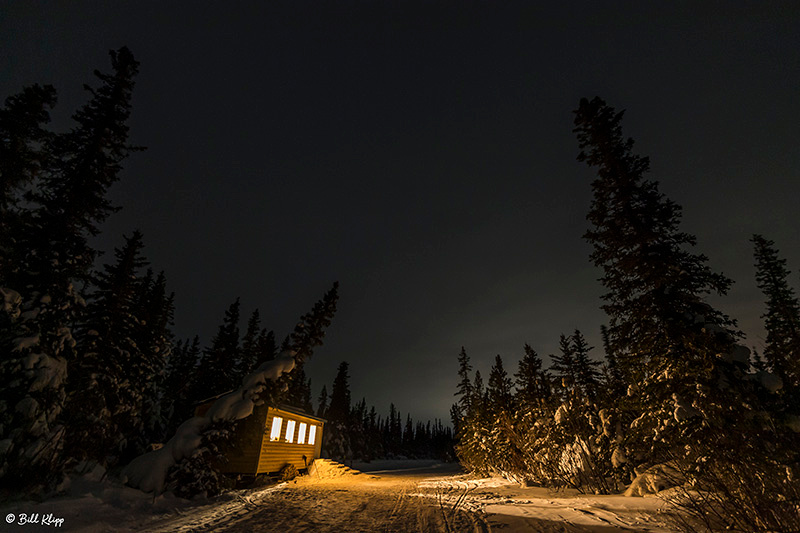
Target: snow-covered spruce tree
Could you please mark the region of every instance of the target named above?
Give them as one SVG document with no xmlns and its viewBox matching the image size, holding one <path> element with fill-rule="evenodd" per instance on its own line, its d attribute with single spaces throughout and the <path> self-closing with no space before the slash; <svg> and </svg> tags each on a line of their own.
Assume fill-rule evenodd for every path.
<svg viewBox="0 0 800 533">
<path fill-rule="evenodd" d="M 485 407 L 490 429 L 490 438 L 488 460 L 492 470 L 508 478 L 519 478 L 524 470 L 520 452 L 510 435 L 510 431 L 513 426 L 513 400 L 512 391 L 513 383 L 504 368 L 501 356 L 496 354 L 495 362 L 490 371 L 487 387 L 488 402 Z"/>
<path fill-rule="evenodd" d="M 125 246 L 114 250 L 115 264 L 106 264 L 95 277 L 95 289 L 89 298 L 85 317 L 76 334 L 78 349 L 68 385 L 69 398 L 66 413 L 68 417 L 68 430 L 66 436 L 66 453 L 75 461 L 93 460 L 106 467 L 115 465 L 133 432 L 141 432 L 142 396 L 132 381 L 141 355 L 137 340 L 137 330 L 140 326 L 138 298 L 141 282 L 138 271 L 147 264 L 141 253 L 143 247 L 142 234 L 138 231 L 125 238 Z"/>
<path fill-rule="evenodd" d="M 584 396 L 591 402 L 595 402 L 599 394 L 600 376 L 599 368 L 601 363 L 590 358 L 589 353 L 593 348 L 589 346 L 583 335 L 577 328 L 571 337 L 572 345 L 572 351 L 574 358 L 576 386 L 582 390 Z"/>
<path fill-rule="evenodd" d="M 553 425 L 553 415 L 558 405 L 554 403 L 557 399 L 553 392 L 554 388 L 553 379 L 543 367 L 542 361 L 537 352 L 525 343 L 523 356 L 519 363 L 515 377 L 514 412 L 513 425 L 510 429 L 509 435 L 520 454 L 523 467 L 520 477 L 524 481 L 540 485 L 550 486 L 554 484 L 550 470 L 549 459 L 552 454 L 551 445 L 547 440 Z"/>
<path fill-rule="evenodd" d="M 469 409 L 462 419 L 460 433 L 455 450 L 460 464 L 469 471 L 479 474 L 487 474 L 491 472 L 490 454 L 491 450 L 491 430 L 490 419 L 488 415 L 488 397 L 484 388 L 481 372 L 477 370 L 474 377 L 471 397 L 469 401 Z"/>
<path fill-rule="evenodd" d="M 790 273 L 786 266 L 786 260 L 779 257 L 774 242 L 759 235 L 755 235 L 751 238 L 755 248 L 756 278 L 759 287 L 766 297 L 766 312 L 763 316 L 767 333 L 766 345 L 763 354 L 769 369 L 782 380 L 785 391 L 797 391 L 800 387 L 800 304 L 793 290 L 789 285 L 787 279 Z M 800 409 L 800 396 L 786 399 Z"/>
<path fill-rule="evenodd" d="M 163 271 L 154 277 L 152 271 L 148 270 L 147 274 L 139 286 L 137 301 L 137 317 L 139 322 L 134 337 L 139 355 L 134 361 L 129 377 L 137 402 L 136 406 L 141 406 L 140 414 L 135 418 L 136 424 L 129 426 L 128 448 L 123 455 L 124 462 L 145 451 L 150 444 L 163 442 L 166 435 L 170 400 L 165 396 L 173 394 L 165 388 L 167 365 L 171 353 L 174 337 L 171 329 L 174 313 L 174 293 L 167 293 L 166 278 Z"/>
<path fill-rule="evenodd" d="M 625 379 L 631 386 L 628 416 L 636 416 L 626 443 L 638 463 L 657 461 L 661 452 L 693 439 L 692 433 L 709 424 L 720 425 L 735 405 L 741 405 L 738 387 L 731 386 L 747 367 L 749 350 L 735 346 L 735 322 L 703 300 L 710 293 L 725 294 L 731 283 L 729 279 L 710 270 L 705 256 L 689 251 L 696 241 L 695 237 L 679 230 L 680 207 L 660 193 L 658 183 L 644 178 L 649 169 L 649 159 L 633 154 L 633 140 L 622 138 L 621 115 L 600 99 L 583 100 L 576 111 L 575 126 L 581 151 L 577 159 L 597 169 L 597 178 L 591 183 L 594 196 L 588 218 L 593 227 L 584 236 L 593 246 L 592 261 L 603 270 L 602 282 L 606 289 L 603 308 L 609 317 L 608 344 Z"/>
<path fill-rule="evenodd" d="M 458 439 L 462 425 L 462 420 L 470 411 L 470 403 L 472 396 L 472 389 L 471 374 L 472 368 L 469 362 L 469 357 L 463 345 L 458 356 L 458 362 L 459 368 L 458 372 L 459 380 L 456 391 L 453 395 L 458 397 L 455 404 L 451 405 L 451 417 L 454 433 Z"/>
<path fill-rule="evenodd" d="M 323 385 L 318 398 L 318 405 L 316 413 L 317 416 L 324 418 L 327 416 L 328 403 L 328 399 L 327 386 Z"/>
<path fill-rule="evenodd" d="M 164 390 L 165 389 L 166 411 L 168 419 L 165 435 L 172 435 L 179 424 L 191 416 L 192 399 L 190 386 L 192 381 L 186 377 L 194 375 L 201 353 L 199 336 L 195 336 L 191 342 L 187 339 L 178 343 L 170 353 L 168 361 Z"/>
<path fill-rule="evenodd" d="M 262 332 L 259 309 L 255 309 L 248 320 L 245 333 L 242 339 L 240 356 L 235 372 L 235 379 L 239 381 L 254 368 L 257 366 L 259 355 L 259 337 Z"/>
<path fill-rule="evenodd" d="M 563 334 L 559 336 L 559 354 L 551 354 L 550 358 L 552 362 L 550 370 L 555 378 L 558 385 L 554 391 L 564 394 L 572 390 L 577 385 L 577 376 L 574 350 L 570 337 Z"/>
<path fill-rule="evenodd" d="M 554 486 L 570 486 L 582 491 L 606 493 L 616 490 L 616 484 L 609 478 L 613 477 L 611 457 L 614 447 L 610 425 L 611 421 L 607 411 L 598 404 L 599 386 L 595 362 L 588 357 L 591 350 L 580 331 L 576 330 L 572 336 L 560 336 L 560 355 L 551 357 L 556 373 L 554 402 L 537 423 L 536 432 L 532 434 L 538 449 L 534 449 L 532 464 L 536 466 L 538 476 L 546 484 Z"/>
<path fill-rule="evenodd" d="M 313 413 L 313 408 L 311 400 L 311 385 L 310 381 L 306 376 L 304 369 L 304 363 L 297 363 L 289 376 L 288 389 L 286 395 L 286 402 L 290 405 L 304 410 L 309 413 Z"/>
<path fill-rule="evenodd" d="M 43 127 L 50 121 L 49 111 L 56 103 L 56 90 L 51 86 L 33 85 L 6 99 L 4 108 L 0 109 L 0 281 L 5 287 L 20 266 L 17 261 L 28 251 L 16 247 L 18 237 L 26 233 L 26 225 L 31 223 L 30 212 L 20 202 L 26 193 L 30 191 L 43 170 L 50 167 L 49 144 L 53 134 Z"/>
<path fill-rule="evenodd" d="M 323 446 L 325 455 L 338 460 L 352 459 L 352 445 L 350 441 L 351 411 L 351 397 L 349 387 L 349 364 L 344 361 L 339 364 L 333 383 L 330 401 L 327 411 L 327 421 L 326 430 L 323 436 Z"/>
<path fill-rule="evenodd" d="M 240 311 L 240 301 L 238 297 L 228 308 L 225 312 L 223 321 L 211 342 L 211 346 L 204 351 L 193 380 L 193 401 L 199 401 L 229 391 L 234 387 L 236 371 L 240 356 L 240 333 L 239 329 Z"/>
<path fill-rule="evenodd" d="M 615 400 L 625 396 L 628 385 L 618 364 L 616 352 L 611 349 L 608 336 L 608 330 L 605 325 L 601 325 L 601 336 L 605 357 L 605 361 L 602 366 L 603 388 L 606 397 L 604 403 L 608 404 L 610 400 Z"/>
<path fill-rule="evenodd" d="M 410 414 L 407 414 L 406 420 L 403 431 L 401 445 L 401 451 L 404 456 L 411 458 L 415 458 L 414 441 L 414 426 L 412 418 Z"/>
<path fill-rule="evenodd" d="M 115 209 L 105 197 L 108 187 L 116 181 L 123 161 L 134 148 L 127 144 L 131 94 L 138 65 L 127 47 L 111 52 L 112 73 L 94 72 L 100 83 L 95 89 L 87 87 L 91 95 L 90 101 L 73 115 L 76 126 L 67 133 L 50 136 L 40 145 L 42 157 L 31 158 L 24 155 L 18 161 L 31 163 L 37 181 L 27 198 L 24 233 L 17 233 L 0 247 L 14 251 L 12 256 L 4 256 L 2 285 L 6 303 L 3 330 L 0 334 L 0 374 L 5 383 L 2 389 L 2 426 L 0 430 L 0 484 L 11 487 L 18 493 L 47 487 L 60 478 L 64 462 L 61 451 L 64 437 L 63 407 L 66 399 L 65 386 L 68 364 L 74 360 L 76 352 L 71 327 L 79 321 L 84 309 L 84 300 L 76 284 L 87 283 L 97 253 L 88 243 L 89 237 L 99 234 L 98 227 Z M 52 104 L 54 94 L 49 91 L 41 100 L 45 107 Z"/>
</svg>

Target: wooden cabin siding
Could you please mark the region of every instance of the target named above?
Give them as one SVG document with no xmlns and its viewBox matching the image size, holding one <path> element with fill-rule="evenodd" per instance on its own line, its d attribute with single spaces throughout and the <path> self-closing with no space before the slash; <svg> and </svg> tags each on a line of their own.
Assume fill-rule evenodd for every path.
<svg viewBox="0 0 800 533">
<path fill-rule="evenodd" d="M 286 406 L 282 408 L 263 405 L 254 407 L 253 414 L 238 422 L 232 442 L 220 450 L 227 460 L 217 466 L 222 473 L 254 475 L 277 472 L 288 464 L 294 465 L 298 470 L 307 468 L 315 458 L 320 458 L 324 420 L 309 415 L 305 415 L 291 407 Z M 305 438 L 307 443 L 311 426 L 316 426 L 315 444 L 297 444 L 300 423 L 307 424 Z M 281 417 L 282 421 L 279 439 L 275 441 L 269 440 L 273 421 L 276 416 Z M 214 398 L 196 407 L 194 416 L 204 416 L 214 402 Z M 292 444 L 286 441 L 287 421 L 295 421 Z"/>
<path fill-rule="evenodd" d="M 316 419 L 277 408 L 271 406 L 267 414 L 264 427 L 264 436 L 261 446 L 261 451 L 257 473 L 279 472 L 286 464 L 292 464 L 298 469 L 306 469 L 314 459 L 320 456 L 323 423 Z M 297 443 L 300 422 L 307 424 L 306 437 L 307 443 L 309 427 L 316 426 L 316 436 L 314 445 Z M 281 431 L 278 441 L 271 441 L 270 436 L 273 420 L 277 416 L 282 418 Z M 286 429 L 288 420 L 295 420 L 295 424 L 293 443 L 286 442 Z"/>
</svg>

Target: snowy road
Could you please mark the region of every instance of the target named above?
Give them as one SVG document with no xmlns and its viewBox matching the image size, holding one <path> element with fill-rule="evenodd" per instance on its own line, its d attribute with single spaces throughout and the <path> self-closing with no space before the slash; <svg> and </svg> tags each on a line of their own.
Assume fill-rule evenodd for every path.
<svg viewBox="0 0 800 533">
<path fill-rule="evenodd" d="M 666 523 L 663 504 L 658 498 L 628 498 L 621 496 L 589 496 L 566 492 L 555 493 L 542 488 L 525 488 L 498 478 L 478 479 L 462 474 L 457 465 L 436 465 L 433 461 L 377 462 L 367 465 L 355 465 L 364 473 L 356 473 L 335 463 L 320 461 L 316 475 L 303 476 L 295 481 L 265 488 L 233 491 L 206 501 L 186 501 L 167 494 L 155 498 L 110 479 L 73 481 L 71 494 L 41 502 L 19 502 L 7 504 L 0 508 L 4 516 L 20 517 L 22 513 L 50 514 L 64 519 L 61 530 L 76 533 L 292 533 L 296 532 L 337 533 L 363 532 L 494 533 L 601 533 L 632 532 L 673 533 Z M 9 523 L 0 524 L 0 532 L 27 533 L 53 530 L 51 526 Z"/>
<path fill-rule="evenodd" d="M 671 532 L 659 514 L 661 504 L 658 500 L 615 496 L 554 495 L 543 489 L 519 487 L 497 479 L 474 480 L 460 474 L 454 465 L 437 465 L 421 468 L 384 470 L 322 479 L 309 476 L 265 490 L 253 491 L 247 496 L 220 506 L 197 509 L 190 514 L 147 526 L 148 531 L 183 533 L 196 532 L 256 533 L 312 532 L 321 533 L 365 532 L 491 532 L 587 532 L 608 533 L 626 531 L 661 533 Z"/>
</svg>

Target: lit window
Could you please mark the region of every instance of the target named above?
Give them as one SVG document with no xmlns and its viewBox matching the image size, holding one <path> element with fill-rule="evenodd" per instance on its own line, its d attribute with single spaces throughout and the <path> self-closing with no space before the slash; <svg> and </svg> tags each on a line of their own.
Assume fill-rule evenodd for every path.
<svg viewBox="0 0 800 533">
<path fill-rule="evenodd" d="M 295 421 L 293 420 L 288 420 L 287 422 L 285 438 L 288 443 L 292 443 L 294 440 Z"/>
<path fill-rule="evenodd" d="M 298 444 L 305 444 L 306 432 L 307 424 L 305 423 L 301 423 L 299 424 L 298 435 Z"/>
<path fill-rule="evenodd" d="M 280 432 L 282 423 L 282 417 L 274 417 L 272 423 L 271 431 L 270 436 L 270 441 L 275 441 L 279 440 L 280 436 Z"/>
<path fill-rule="evenodd" d="M 316 429 L 317 429 L 316 425 L 312 425 L 309 427 L 308 444 L 310 445 L 314 445 L 315 443 Z"/>
</svg>

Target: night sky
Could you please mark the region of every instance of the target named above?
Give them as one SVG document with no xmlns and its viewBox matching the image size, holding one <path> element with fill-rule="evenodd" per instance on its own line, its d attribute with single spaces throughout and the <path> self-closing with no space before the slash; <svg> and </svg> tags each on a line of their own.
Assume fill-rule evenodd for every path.
<svg viewBox="0 0 800 533">
<path fill-rule="evenodd" d="M 758 232 L 773 240 L 793 271 L 791 283 L 800 288 L 800 241 L 796 227 L 800 189 L 800 2 L 576 2 L 557 8 L 538 2 L 258 2 L 0 2 L 0 99 L 34 83 L 52 83 L 60 92 L 52 126 L 60 131 L 69 126 L 69 115 L 88 98 L 82 87 L 94 69 L 110 70 L 108 50 L 127 45 L 141 63 L 130 124 L 132 142 L 149 148 L 132 156 L 110 196 L 124 209 L 108 221 L 96 246 L 109 251 L 136 227 L 144 233 L 147 257 L 176 293 L 175 333 L 181 338 L 199 334 L 206 344 L 214 334 L 226 307 L 239 295 L 245 317 L 258 306 L 265 324 L 282 338 L 337 279 L 341 282 L 339 310 L 322 346 L 307 366 L 315 400 L 323 384 L 330 385 L 340 360 L 349 361 L 354 401 L 364 396 L 384 414 L 390 401 L 415 418 L 447 417 L 456 383 L 456 358 L 462 344 L 485 377 L 498 352 L 513 372 L 526 341 L 543 355 L 555 351 L 559 335 L 580 328 L 599 351 L 601 273 L 589 263 L 590 246 L 583 240 L 593 171 L 578 161 L 571 114 L 581 97 L 600 96 L 626 113 L 623 129 L 652 160 L 651 178 L 659 180 L 663 192 L 684 207 L 683 230 L 695 234 L 712 267 L 737 281 L 727 299 L 712 301 L 737 319 L 749 346 L 763 345 L 763 298 L 755 284 L 750 235 Z"/>
</svg>

